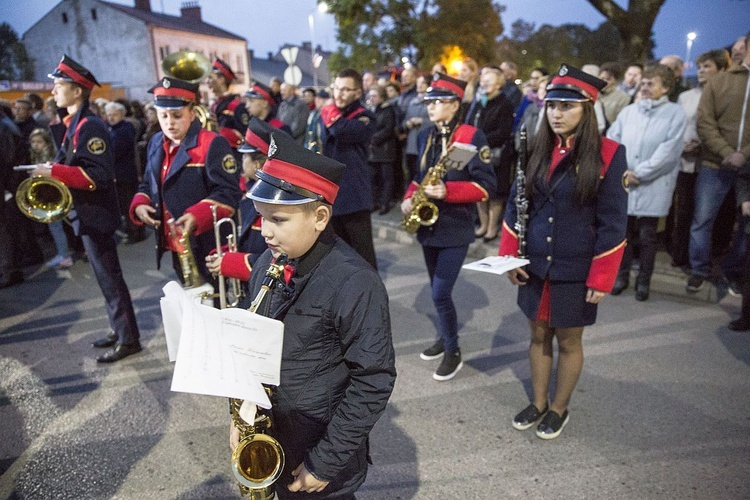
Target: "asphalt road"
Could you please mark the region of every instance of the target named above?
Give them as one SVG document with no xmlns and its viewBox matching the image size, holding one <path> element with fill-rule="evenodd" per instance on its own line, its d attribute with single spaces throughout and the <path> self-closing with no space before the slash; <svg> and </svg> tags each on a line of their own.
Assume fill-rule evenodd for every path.
<svg viewBox="0 0 750 500">
<path fill-rule="evenodd" d="M 570 408 L 571 420 L 558 440 L 538 440 L 532 430 L 518 432 L 509 425 L 514 414 L 526 405 L 530 388 L 527 356 L 528 328 L 515 303 L 515 291 L 505 278 L 463 270 L 455 290 L 465 366 L 455 379 L 441 383 L 430 378 L 438 363 L 419 360 L 418 353 L 433 342 L 435 317 L 420 248 L 407 238 L 381 237 L 375 241 L 380 270 L 390 295 L 398 380 L 387 410 L 371 435 L 373 465 L 358 499 L 646 498 L 750 498 L 750 335 L 730 331 L 724 326 L 739 313 L 739 299 L 728 297 L 718 304 L 654 293 L 647 303 L 636 302 L 631 291 L 604 299 L 597 324 L 585 331 L 585 367 Z M 135 304 L 145 351 L 110 366 L 97 365 L 91 342 L 108 330 L 102 297 L 88 264 L 78 261 L 70 271 L 37 270 L 21 285 L 0 291 L 0 498 L 137 499 L 237 498 L 229 467 L 228 422 L 225 399 L 170 392 L 172 365 L 168 363 L 159 310 L 161 287 L 172 277 L 170 266 L 156 272 L 150 241 L 120 248 L 125 273 Z"/>
</svg>

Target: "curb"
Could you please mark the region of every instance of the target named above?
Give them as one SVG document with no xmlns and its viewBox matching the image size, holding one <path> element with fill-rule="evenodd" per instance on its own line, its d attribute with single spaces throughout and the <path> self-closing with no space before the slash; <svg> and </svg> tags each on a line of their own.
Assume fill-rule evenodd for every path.
<svg viewBox="0 0 750 500">
<path fill-rule="evenodd" d="M 654 273 L 651 280 L 651 292 L 671 296 L 690 301 L 715 304 L 724 298 L 717 293 L 717 288 L 707 281 L 701 290 L 695 293 L 688 293 L 685 288 L 688 276 L 678 268 L 673 268 L 670 264 L 670 256 L 661 250 L 657 255 Z M 418 245 L 415 236 L 407 233 L 401 226 L 401 216 L 395 209 L 383 216 L 377 215 L 372 215 L 372 225 L 374 238 L 399 244 Z M 499 240 L 497 239 L 486 244 L 480 240 L 470 244 L 467 255 L 468 258 L 477 259 L 497 255 Z M 624 292 L 624 296 L 633 295 L 633 286 Z M 636 279 L 631 271 L 631 284 Z"/>
</svg>

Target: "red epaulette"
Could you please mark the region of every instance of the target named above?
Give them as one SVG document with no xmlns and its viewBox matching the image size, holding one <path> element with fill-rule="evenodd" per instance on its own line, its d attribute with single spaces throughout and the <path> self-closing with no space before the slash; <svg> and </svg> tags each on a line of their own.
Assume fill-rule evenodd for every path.
<svg viewBox="0 0 750 500">
<path fill-rule="evenodd" d="M 348 119 L 352 119 L 366 111 L 366 109 L 362 107 L 358 107 L 348 115 L 344 118 Z"/>
<path fill-rule="evenodd" d="M 606 174 L 611 163 L 615 153 L 620 144 L 610 139 L 602 137 L 602 141 L 601 150 L 601 154 L 603 162 L 600 173 L 600 178 L 603 178 Z"/>
<path fill-rule="evenodd" d="M 279 129 L 287 124 L 284 123 L 284 122 L 275 117 L 268 121 L 268 124 L 275 128 Z"/>
<path fill-rule="evenodd" d="M 471 144 L 473 137 L 477 130 L 477 128 L 473 126 L 466 124 L 461 124 L 455 129 L 452 142 L 455 142 L 467 144 Z"/>
</svg>

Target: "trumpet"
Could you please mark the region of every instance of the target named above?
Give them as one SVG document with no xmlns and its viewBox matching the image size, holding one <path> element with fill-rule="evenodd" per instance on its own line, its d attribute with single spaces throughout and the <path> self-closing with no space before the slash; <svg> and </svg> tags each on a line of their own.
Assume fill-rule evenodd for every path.
<svg viewBox="0 0 750 500">
<path fill-rule="evenodd" d="M 252 423 L 245 421 L 240 414 L 242 400 L 231 398 L 230 403 L 233 424 L 240 432 L 240 441 L 232 454 L 231 463 L 233 472 L 242 495 L 249 495 L 250 500 L 269 500 L 275 498 L 273 484 L 280 476 L 284 468 L 285 454 L 279 442 L 267 433 L 273 424 L 271 413 L 259 409 Z M 267 270 L 260 289 L 248 310 L 256 314 L 268 292 L 283 275 L 287 258 L 286 254 L 282 254 Z M 267 394 L 272 397 L 271 388 L 265 387 Z"/>
<path fill-rule="evenodd" d="M 231 230 L 227 237 L 227 247 L 229 252 L 237 252 L 237 226 L 234 220 L 228 217 L 217 220 L 217 205 L 212 205 L 211 209 L 213 217 L 214 229 L 214 233 L 216 244 L 216 252 L 219 257 L 223 256 L 221 241 L 221 228 L 222 224 L 229 224 Z M 220 273 L 218 274 L 220 308 L 224 310 L 227 306 L 232 307 L 236 307 L 243 296 L 242 285 L 239 279 L 229 278 L 233 299 L 231 302 L 227 303 L 227 293 L 226 278 Z"/>
<path fill-rule="evenodd" d="M 412 208 L 409 214 L 405 216 L 401 224 L 408 233 L 416 233 L 421 226 L 428 227 L 434 225 L 439 216 L 439 207 L 433 202 L 429 200 L 425 193 L 425 188 L 429 185 L 437 185 L 445 173 L 447 169 L 442 160 L 447 156 L 448 149 L 447 144 L 449 130 L 447 126 L 440 126 L 440 133 L 442 140 L 442 152 L 440 160 L 437 164 L 429 169 L 421 183 L 418 189 L 412 196 Z"/>
<path fill-rule="evenodd" d="M 212 305 L 213 287 L 210 283 L 206 283 L 199 271 L 197 264 L 191 245 L 189 234 L 179 232 L 176 226 L 174 219 L 170 218 L 167 222 L 170 236 L 177 250 L 178 258 L 183 279 L 183 287 L 189 290 L 191 297 L 207 305 Z"/>
</svg>

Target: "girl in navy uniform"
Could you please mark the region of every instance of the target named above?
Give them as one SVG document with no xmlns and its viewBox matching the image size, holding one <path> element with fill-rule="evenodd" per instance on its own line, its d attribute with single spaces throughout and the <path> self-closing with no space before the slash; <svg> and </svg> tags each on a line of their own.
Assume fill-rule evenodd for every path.
<svg viewBox="0 0 750 500">
<path fill-rule="evenodd" d="M 624 148 L 615 142 L 599 136 L 593 107 L 599 91 L 607 83 L 564 64 L 548 87 L 543 121 L 532 144 L 526 177 L 525 194 L 529 202 L 527 213 L 526 245 L 529 267 L 508 272 L 510 281 L 519 286 L 518 304 L 531 323 L 531 339 L 529 354 L 534 401 L 513 419 L 513 428 L 526 430 L 543 417 L 535 432 L 539 438 L 550 439 L 557 437 L 569 419 L 568 404 L 579 377 L 583 363 L 582 336 L 584 327 L 595 322 L 598 302 L 612 290 L 625 245 L 627 191 L 622 179 L 627 167 Z M 519 243 L 515 228 L 517 217 L 515 199 L 518 186 L 514 183 L 507 206 L 499 251 L 500 255 L 517 255 Z M 556 336 L 559 349 L 557 384 L 552 402 L 547 403 L 553 360 L 553 340 Z"/>
<path fill-rule="evenodd" d="M 474 241 L 473 216 L 473 203 L 488 200 L 488 193 L 496 188 L 495 174 L 490 164 L 489 148 L 484 133 L 472 126 L 460 123 L 458 114 L 466 83 L 436 72 L 431 86 L 425 95 L 429 117 L 434 126 L 422 131 L 418 139 L 419 159 L 419 171 L 407 190 L 401 208 L 405 215 L 411 214 L 412 206 L 412 197 L 430 168 L 438 164 L 444 154 L 444 138 L 446 151 L 453 143 L 473 144 L 479 153 L 462 169 L 449 169 L 438 184 L 425 186 L 425 194 L 439 208 L 439 217 L 433 226 L 421 226 L 417 233 L 417 239 L 422 246 L 432 291 L 432 298 L 438 314 L 438 338 L 435 344 L 421 353 L 421 359 L 430 360 L 442 357 L 442 361 L 433 376 L 434 380 L 445 381 L 453 378 L 462 365 L 461 355 L 458 343 L 458 327 L 456 310 L 451 294 L 470 243 Z"/>
</svg>

